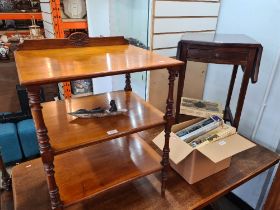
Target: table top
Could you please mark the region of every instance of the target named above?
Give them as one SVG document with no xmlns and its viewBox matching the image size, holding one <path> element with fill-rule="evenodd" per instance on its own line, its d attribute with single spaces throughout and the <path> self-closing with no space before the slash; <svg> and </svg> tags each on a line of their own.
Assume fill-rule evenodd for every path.
<svg viewBox="0 0 280 210">
<path fill-rule="evenodd" d="M 165 68 L 173 66 L 183 65 L 183 62 L 170 58 L 161 56 L 149 51 L 130 45 L 116 45 L 112 46 L 78 47 L 58 49 L 28 50 L 16 51 L 15 57 L 20 84 L 25 85 L 34 85 L 68 81 L 75 79 L 80 79 L 97 77 L 128 73 Z"/>
<path fill-rule="evenodd" d="M 258 145 L 253 148 L 233 156 L 230 167 L 195 184 L 191 185 L 182 179 L 177 173 L 171 169 L 167 183 L 166 196 L 166 200 L 160 196 L 161 178 L 161 173 L 156 173 L 135 181 L 122 187 L 112 190 L 104 194 L 85 202 L 66 208 L 68 210 L 80 210 L 85 209 L 89 210 L 94 209 L 133 209 L 137 210 L 150 208 L 151 209 L 200 209 L 216 199 L 227 193 L 276 164 L 280 160 L 278 155 L 261 146 Z M 22 185 L 25 193 L 25 198 L 19 203 L 15 203 L 15 209 L 19 210 L 24 209 L 32 209 L 43 210 L 50 209 L 48 193 L 46 182 L 44 175 L 43 167 L 41 164 L 41 169 L 33 180 L 29 181 L 22 175 L 22 183 L 29 183 Z M 154 137 L 164 128 L 162 126 L 148 131 L 141 132 L 140 136 L 153 146 L 151 142 Z"/>
<path fill-rule="evenodd" d="M 209 42 L 217 44 L 237 44 L 256 45 L 261 45 L 257 41 L 246 35 L 242 34 L 232 34 L 206 33 L 187 33 L 182 35 L 181 40 L 185 41 L 198 42 Z"/>
</svg>

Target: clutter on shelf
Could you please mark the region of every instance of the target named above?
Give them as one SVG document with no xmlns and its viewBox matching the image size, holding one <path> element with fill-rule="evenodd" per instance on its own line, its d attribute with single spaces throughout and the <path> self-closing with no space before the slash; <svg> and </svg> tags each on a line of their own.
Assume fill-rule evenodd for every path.
<svg viewBox="0 0 280 210">
<path fill-rule="evenodd" d="M 21 13 L 30 12 L 39 12 L 40 10 L 40 1 L 38 0 L 1 0 L 0 3 L 0 12 L 23 12 Z"/>
<path fill-rule="evenodd" d="M 19 44 L 23 44 L 24 40 L 31 39 L 43 39 L 44 37 L 41 31 L 41 27 L 40 26 L 36 24 L 36 20 L 32 17 L 31 24 L 29 27 L 29 33 L 25 34 L 20 33 L 20 30 L 18 31 L 15 30 L 13 34 L 9 35 L 10 36 L 7 35 L 8 31 L 4 31 L 0 32 L 0 60 L 2 61 L 6 61 L 13 60 L 14 57 L 13 52 L 17 49 Z"/>
<path fill-rule="evenodd" d="M 110 107 L 111 108 L 107 109 L 101 107 L 97 107 L 90 110 L 82 109 L 76 110 L 78 111 L 67 113 L 70 115 L 80 118 L 89 118 L 102 117 L 113 116 L 127 113 L 129 111 L 126 109 L 118 109 L 116 104 L 115 101 L 116 100 L 111 100 L 110 103 Z"/>
</svg>

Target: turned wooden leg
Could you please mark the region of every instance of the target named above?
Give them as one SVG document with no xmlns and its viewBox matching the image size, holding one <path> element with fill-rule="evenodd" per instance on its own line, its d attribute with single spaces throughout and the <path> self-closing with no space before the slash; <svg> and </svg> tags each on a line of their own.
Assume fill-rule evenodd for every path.
<svg viewBox="0 0 280 210">
<path fill-rule="evenodd" d="M 166 186 L 167 176 L 169 165 L 169 150 L 170 152 L 169 145 L 169 141 L 171 130 L 171 128 L 174 122 L 173 109 L 173 105 L 174 101 L 173 100 L 174 84 L 175 78 L 177 74 L 177 70 L 169 68 L 171 69 L 168 69 L 169 73 L 169 87 L 168 96 L 166 104 L 166 112 L 164 117 L 166 121 L 165 128 L 165 142 L 163 150 L 162 160 L 161 163 L 163 167 L 162 172 L 162 182 L 161 193 L 162 197 L 165 197 L 165 192 Z"/>
<path fill-rule="evenodd" d="M 176 116 L 175 114 L 176 123 L 179 123 L 180 109 L 181 102 L 181 98 L 183 94 L 184 85 L 186 69 L 187 61 L 186 62 L 186 63 L 179 72 L 178 88 L 177 93 L 176 110 Z"/>
<path fill-rule="evenodd" d="M 124 90 L 127 91 L 132 91 L 131 82 L 131 77 L 130 73 L 128 73 L 125 75 L 126 81 L 125 82 L 125 86 Z"/>
<path fill-rule="evenodd" d="M 12 187 L 12 181 L 10 176 L 6 169 L 4 162 L 2 158 L 2 155 L 0 150 L 0 169 L 2 173 L 2 178 L 1 176 L 2 184 L 2 189 L 4 189 L 6 191 L 11 191 Z"/>
<path fill-rule="evenodd" d="M 52 210 L 59 210 L 63 208 L 63 206 L 60 197 L 58 187 L 57 187 L 54 175 L 54 166 L 53 162 L 54 160 L 54 156 L 53 151 L 49 142 L 49 139 L 47 129 L 45 125 L 42 112 L 42 108 L 40 104 L 40 90 L 39 86 L 33 86 L 27 88 L 30 106 L 33 118 L 35 125 L 38 142 L 42 160 L 44 167 L 45 173 L 47 178 L 47 182 L 50 196 Z"/>
</svg>

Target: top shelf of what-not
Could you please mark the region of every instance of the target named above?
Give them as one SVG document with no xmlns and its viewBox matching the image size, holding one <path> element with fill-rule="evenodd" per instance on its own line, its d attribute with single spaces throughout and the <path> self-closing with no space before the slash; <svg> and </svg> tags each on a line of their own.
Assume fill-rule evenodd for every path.
<svg viewBox="0 0 280 210">
<path fill-rule="evenodd" d="M 79 79 L 99 77 L 150 70 L 182 65 L 183 62 L 170 58 L 161 56 L 154 53 L 128 44 L 126 40 L 122 37 L 107 37 L 102 38 L 91 38 L 87 41 L 80 40 L 76 43 L 70 39 L 36 40 L 24 42 L 24 46 L 30 45 L 30 47 L 20 47 L 18 51 L 15 53 L 15 57 L 19 79 L 22 85 L 37 85 L 50 83 L 67 81 L 75 79 Z M 77 47 L 77 43 L 82 45 L 84 41 L 85 46 L 81 47 Z M 50 49 L 53 45 L 55 49 Z"/>
</svg>

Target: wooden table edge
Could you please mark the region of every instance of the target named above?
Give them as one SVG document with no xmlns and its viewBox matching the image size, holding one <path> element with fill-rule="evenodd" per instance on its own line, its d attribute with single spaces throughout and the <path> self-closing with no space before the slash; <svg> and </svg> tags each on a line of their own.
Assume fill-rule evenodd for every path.
<svg viewBox="0 0 280 210">
<path fill-rule="evenodd" d="M 134 73 L 146 71 L 150 71 L 159 70 L 167 68 L 169 69 L 176 68 L 183 66 L 185 64 L 181 61 L 176 60 L 179 61 L 175 64 L 167 64 L 159 65 L 147 68 L 140 68 L 128 70 L 123 70 L 111 72 L 102 73 L 104 72 L 91 74 L 86 75 L 70 76 L 58 78 L 53 78 L 51 79 L 49 78 L 43 81 L 44 80 L 36 80 L 29 82 L 31 81 L 26 82 L 22 81 L 20 74 L 19 75 L 18 73 L 19 79 L 19 81 L 20 85 L 29 86 L 34 86 L 50 84 L 54 83 L 65 82 L 74 80 L 78 80 L 92 78 L 104 77 L 108 76 L 112 76 L 130 73 Z M 17 67 L 17 72 L 19 73 L 19 71 Z"/>
<path fill-rule="evenodd" d="M 280 157 L 279 157 L 272 162 L 266 166 L 260 169 L 256 172 L 248 175 L 242 180 L 241 180 L 233 185 L 227 187 L 222 193 L 218 192 L 214 194 L 208 198 L 207 197 L 207 201 L 203 202 L 201 202 L 196 206 L 191 209 L 196 210 L 198 210 L 206 206 L 212 202 L 223 196 L 233 190 L 250 180 L 257 176 L 268 169 L 277 164 L 280 162 Z"/>
</svg>

